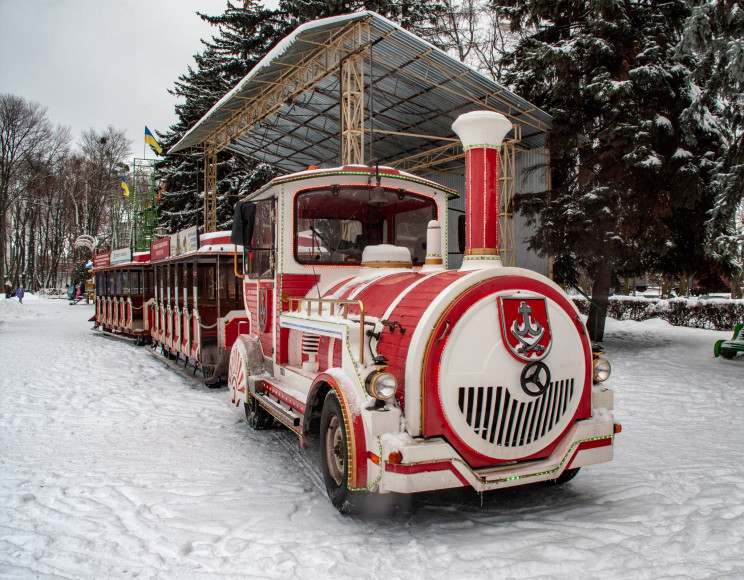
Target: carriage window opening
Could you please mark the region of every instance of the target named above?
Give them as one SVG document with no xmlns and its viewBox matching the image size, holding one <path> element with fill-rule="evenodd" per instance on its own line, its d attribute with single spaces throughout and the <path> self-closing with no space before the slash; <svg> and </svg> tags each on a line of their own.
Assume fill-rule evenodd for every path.
<svg viewBox="0 0 744 580">
<path fill-rule="evenodd" d="M 142 294 L 141 283 L 141 270 L 135 270 L 130 273 L 130 286 L 132 294 Z"/>
<path fill-rule="evenodd" d="M 295 200 L 294 254 L 297 261 L 304 264 L 336 264 L 355 265 L 360 263 L 365 246 L 385 243 L 408 247 L 415 264 L 424 264 L 424 255 L 415 251 L 421 239 L 425 241 L 428 222 L 437 217 L 436 203 L 432 199 L 397 188 L 383 188 L 357 185 L 353 186 L 329 186 L 299 193 Z"/>
<path fill-rule="evenodd" d="M 245 274 L 252 279 L 273 279 L 273 253 L 275 248 L 274 241 L 274 223 L 272 208 L 274 200 L 263 200 L 256 203 L 255 223 L 250 248 L 246 248 L 244 252 L 244 262 Z"/>
<path fill-rule="evenodd" d="M 201 304 L 205 301 L 210 302 L 216 302 L 216 286 L 215 282 L 216 268 L 213 264 L 198 264 L 197 283 L 197 290 L 199 303 Z"/>
<path fill-rule="evenodd" d="M 121 293 L 125 295 L 130 295 L 129 272 L 127 271 L 122 271 L 120 274 L 120 283 Z"/>
</svg>

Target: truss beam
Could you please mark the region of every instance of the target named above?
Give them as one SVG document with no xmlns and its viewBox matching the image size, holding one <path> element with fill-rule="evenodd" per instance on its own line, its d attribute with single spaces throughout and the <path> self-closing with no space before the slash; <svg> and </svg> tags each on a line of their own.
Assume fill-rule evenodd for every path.
<svg viewBox="0 0 744 580">
<path fill-rule="evenodd" d="M 216 151 L 212 149 L 207 151 L 204 157 L 204 173 L 205 177 L 204 181 L 205 185 L 204 198 L 204 233 L 215 232 L 216 228 L 217 194 L 217 170 Z"/>
<path fill-rule="evenodd" d="M 275 81 L 267 81 L 261 96 L 247 101 L 245 105 L 219 126 L 207 139 L 205 148 L 217 151 L 224 149 L 228 144 L 251 131 L 254 127 L 298 97 L 311 90 L 327 77 L 338 72 L 338 68 L 343 60 L 363 51 L 369 43 L 370 35 L 370 27 L 366 21 L 362 21 L 329 34 L 327 41 L 305 56 L 300 63 L 291 67 Z"/>
</svg>

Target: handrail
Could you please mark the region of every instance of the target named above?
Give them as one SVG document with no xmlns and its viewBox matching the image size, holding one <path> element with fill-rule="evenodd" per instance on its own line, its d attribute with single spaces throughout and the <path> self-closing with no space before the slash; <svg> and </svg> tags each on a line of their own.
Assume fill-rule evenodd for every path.
<svg viewBox="0 0 744 580">
<path fill-rule="evenodd" d="M 360 327 L 359 364 L 364 365 L 364 347 L 365 321 L 364 306 L 361 300 L 326 299 L 318 298 L 289 298 L 289 305 L 290 311 L 300 313 L 303 307 L 303 302 L 307 302 L 307 310 L 306 315 L 312 316 L 312 305 L 317 303 L 317 314 L 322 316 L 322 309 L 324 304 L 330 304 L 330 314 L 334 315 L 334 307 L 343 306 L 343 318 L 348 320 L 348 306 L 353 305 L 358 306 L 360 314 Z"/>
<path fill-rule="evenodd" d="M 238 273 L 237 266 L 237 254 L 238 256 L 237 249 L 236 249 L 233 254 L 234 254 L 234 272 L 235 276 L 241 279 L 244 279 L 245 275 Z"/>
</svg>

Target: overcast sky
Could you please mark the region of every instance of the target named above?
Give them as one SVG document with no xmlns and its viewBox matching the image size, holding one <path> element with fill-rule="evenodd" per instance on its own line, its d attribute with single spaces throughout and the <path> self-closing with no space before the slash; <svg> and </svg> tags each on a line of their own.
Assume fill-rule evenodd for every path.
<svg viewBox="0 0 744 580">
<path fill-rule="evenodd" d="M 46 106 L 51 122 L 70 127 L 75 142 L 82 131 L 92 128 L 100 131 L 110 124 L 119 129 L 124 129 L 131 140 L 133 157 L 142 157 L 145 125 L 153 132 L 166 130 L 176 119 L 174 109 L 177 100 L 167 92 L 194 61 L 192 56 L 203 49 L 200 38 L 210 38 L 213 28 L 196 16 L 196 11 L 212 15 L 223 13 L 227 0 L 0 0 L 0 93 L 10 93 Z M 154 153 L 147 147 L 147 158 L 154 158 Z"/>
</svg>

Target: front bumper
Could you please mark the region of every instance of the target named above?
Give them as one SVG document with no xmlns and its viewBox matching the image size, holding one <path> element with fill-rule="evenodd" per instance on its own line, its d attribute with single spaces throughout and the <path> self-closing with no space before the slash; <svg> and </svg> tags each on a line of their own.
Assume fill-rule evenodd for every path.
<svg viewBox="0 0 744 580">
<path fill-rule="evenodd" d="M 379 473 L 379 480 L 371 490 L 380 493 L 412 493 L 470 486 L 479 492 L 557 479 L 566 470 L 609 461 L 613 458 L 614 422 L 611 413 L 606 411 L 600 415 L 575 423 L 564 438 L 549 457 L 538 461 L 519 462 L 476 470 L 469 467 L 443 438 L 401 440 L 399 436 L 381 439 L 382 460 L 380 467 L 375 466 Z M 403 460 L 400 464 L 393 464 L 383 460 L 395 451 L 401 452 Z"/>
</svg>

